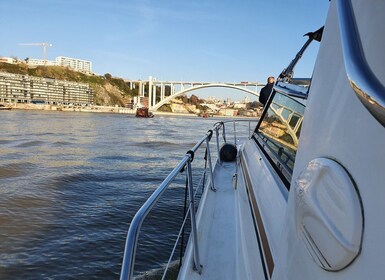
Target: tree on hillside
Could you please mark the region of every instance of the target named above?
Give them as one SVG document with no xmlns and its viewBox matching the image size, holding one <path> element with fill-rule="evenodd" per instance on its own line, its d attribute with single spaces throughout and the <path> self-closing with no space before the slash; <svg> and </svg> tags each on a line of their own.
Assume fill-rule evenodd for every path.
<svg viewBox="0 0 385 280">
<path fill-rule="evenodd" d="M 254 102 L 249 103 L 247 107 L 247 109 L 255 109 L 261 107 L 261 103 L 257 101 L 252 101 Z"/>
<path fill-rule="evenodd" d="M 188 97 L 184 94 L 181 95 L 176 97 L 175 99 L 177 99 L 183 101 L 183 103 L 187 104 L 188 102 Z"/>
<path fill-rule="evenodd" d="M 202 100 L 201 100 L 196 96 L 193 94 L 192 94 L 189 100 L 190 101 L 189 103 L 193 105 L 197 105 L 203 103 Z"/>
<path fill-rule="evenodd" d="M 106 73 L 104 76 L 107 80 L 111 80 L 112 76 L 110 73 Z"/>
</svg>

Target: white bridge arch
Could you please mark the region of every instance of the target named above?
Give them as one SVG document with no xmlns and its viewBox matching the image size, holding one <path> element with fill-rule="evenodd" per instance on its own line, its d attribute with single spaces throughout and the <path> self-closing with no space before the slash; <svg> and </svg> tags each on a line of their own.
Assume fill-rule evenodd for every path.
<svg viewBox="0 0 385 280">
<path fill-rule="evenodd" d="M 155 111 L 163 105 L 178 96 L 192 91 L 207 88 L 218 87 L 228 88 L 242 91 L 254 95 L 259 96 L 257 88 L 264 85 L 257 82 L 241 82 L 237 83 L 223 82 L 195 82 L 173 81 L 160 81 L 150 76 L 148 80 L 125 80 L 131 89 L 138 87 L 138 102 L 141 103 L 142 98 L 148 97 L 148 106 L 151 111 Z M 167 90 L 167 96 L 165 95 Z"/>
<path fill-rule="evenodd" d="M 169 96 L 157 103 L 153 106 L 149 106 L 152 111 L 156 111 L 157 110 L 163 105 L 180 95 L 193 91 L 205 88 L 210 88 L 214 87 L 221 88 L 219 87 L 228 88 L 239 90 L 259 97 L 259 93 L 256 91 L 251 90 L 244 86 L 233 85 L 229 84 L 221 83 L 211 83 L 209 84 L 195 85 L 189 88 L 181 90 Z"/>
</svg>

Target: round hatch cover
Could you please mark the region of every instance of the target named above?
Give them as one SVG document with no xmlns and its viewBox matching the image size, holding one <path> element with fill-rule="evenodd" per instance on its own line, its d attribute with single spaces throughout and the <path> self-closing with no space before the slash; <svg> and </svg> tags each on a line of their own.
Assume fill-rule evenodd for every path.
<svg viewBox="0 0 385 280">
<path fill-rule="evenodd" d="M 346 268 L 360 253 L 363 231 L 363 213 L 361 201 L 359 194 L 351 177 L 345 169 L 338 163 L 330 159 L 324 158 L 316 158 L 308 163 L 307 167 L 301 173 L 295 181 L 295 198 L 296 202 L 295 211 L 297 234 L 302 241 L 305 247 L 315 262 L 325 270 L 336 271 Z"/>
</svg>

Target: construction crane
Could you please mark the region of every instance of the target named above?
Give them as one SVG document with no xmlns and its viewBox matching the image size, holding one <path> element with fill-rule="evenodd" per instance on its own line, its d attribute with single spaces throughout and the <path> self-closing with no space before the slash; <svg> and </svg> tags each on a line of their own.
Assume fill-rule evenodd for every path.
<svg viewBox="0 0 385 280">
<path fill-rule="evenodd" d="M 46 48 L 48 47 L 52 47 L 52 44 L 48 43 L 22 43 L 18 45 L 31 46 L 42 46 L 44 51 L 44 67 L 46 64 Z"/>
</svg>

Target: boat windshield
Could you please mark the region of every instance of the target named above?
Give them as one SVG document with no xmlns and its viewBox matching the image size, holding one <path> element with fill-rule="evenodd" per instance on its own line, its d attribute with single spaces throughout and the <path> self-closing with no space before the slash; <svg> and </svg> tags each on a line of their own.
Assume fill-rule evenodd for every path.
<svg viewBox="0 0 385 280">
<path fill-rule="evenodd" d="M 323 27 L 315 31 L 304 34 L 309 37 L 295 57 L 279 76 L 272 93 L 264 110 L 253 137 L 256 141 L 285 185 L 289 189 L 292 174 L 302 125 L 306 99 L 307 99 L 310 83 L 310 79 L 299 79 L 293 77 L 294 69 L 297 64 L 312 41 L 321 41 L 323 31 Z"/>
<path fill-rule="evenodd" d="M 286 95 L 276 91 L 274 91 L 272 100 L 268 108 L 265 112 L 259 125 L 259 128 L 253 136 L 268 157 L 288 188 L 290 183 L 292 173 L 302 124 L 305 106 L 296 100 Z"/>
</svg>

